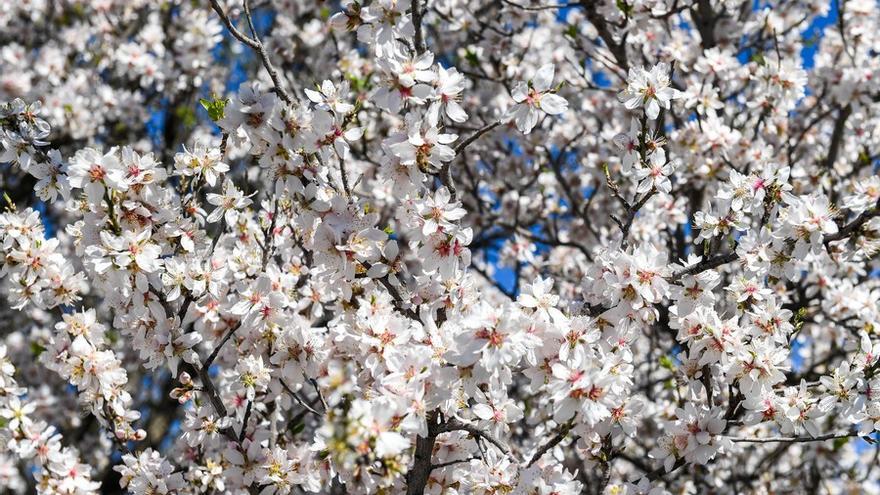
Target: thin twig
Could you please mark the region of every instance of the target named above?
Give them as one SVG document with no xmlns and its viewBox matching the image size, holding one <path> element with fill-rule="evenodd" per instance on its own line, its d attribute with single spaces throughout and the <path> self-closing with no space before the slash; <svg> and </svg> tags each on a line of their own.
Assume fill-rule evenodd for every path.
<svg viewBox="0 0 880 495">
<path fill-rule="evenodd" d="M 252 49 L 257 53 L 273 84 L 275 91 L 282 100 L 287 104 L 291 104 L 293 100 L 285 88 L 274 65 L 273 65 L 263 44 L 259 39 L 255 30 L 253 33 L 256 38 L 251 38 L 246 35 L 236 28 L 217 0 L 209 0 L 213 9 L 220 17 L 222 21 L 232 36 Z M 249 0 L 244 0 L 244 9 L 248 24 L 253 28 L 253 23 L 250 12 Z"/>
<path fill-rule="evenodd" d="M 253 405 L 253 401 L 249 400 L 247 404 L 245 414 L 243 418 L 241 429 L 239 434 L 238 439 L 239 444 L 242 443 L 245 437 L 247 428 L 247 424 L 249 420 L 252 410 Z"/>
<path fill-rule="evenodd" d="M 478 139 L 483 135 L 497 127 L 503 123 L 499 120 L 486 125 L 476 131 L 470 136 L 455 146 L 454 151 L 457 156 L 468 146 Z"/>
<path fill-rule="evenodd" d="M 849 432 L 847 433 L 831 433 L 815 437 L 806 436 L 802 437 L 728 437 L 733 443 L 800 443 L 831 440 L 838 439 L 855 437 L 858 433 Z"/>
<path fill-rule="evenodd" d="M 568 8 L 579 5 L 574 3 L 564 3 L 547 5 L 531 6 L 521 5 L 510 0 L 502 0 L 503 3 L 510 6 L 521 10 L 528 11 L 538 11 Z"/>
<path fill-rule="evenodd" d="M 464 431 L 477 438 L 482 438 L 497 448 L 501 452 L 509 457 L 511 456 L 510 449 L 490 434 L 473 425 L 464 423 L 458 420 L 453 418 L 446 423 L 440 432 Z"/>
<path fill-rule="evenodd" d="M 205 369 L 209 368 L 213 362 L 216 358 L 222 348 L 231 338 L 241 326 L 241 322 L 239 321 L 232 327 L 229 330 L 224 336 L 220 343 L 215 347 L 202 366 Z"/>
<path fill-rule="evenodd" d="M 736 260 L 740 257 L 736 252 L 732 252 L 705 259 L 697 263 L 674 273 L 672 277 L 672 281 L 677 281 L 687 275 L 698 274 Z"/>
<path fill-rule="evenodd" d="M 319 417 L 324 416 L 312 407 L 307 403 L 295 392 L 288 386 L 284 380 L 279 380 L 283 388 L 301 405 L 310 413 Z"/>
<path fill-rule="evenodd" d="M 570 422 L 557 426 L 557 432 L 552 439 L 540 447 L 531 458 L 525 467 L 530 467 L 538 461 L 546 453 L 552 449 L 564 440 L 573 426 L 573 422 Z"/>
<path fill-rule="evenodd" d="M 476 131 L 470 136 L 458 144 L 454 149 L 456 157 L 460 156 L 464 149 L 485 134 L 502 124 L 502 121 L 499 120 L 486 125 Z M 452 175 L 452 159 L 442 165 L 439 175 L 441 182 L 446 186 L 450 193 L 452 199 L 455 200 L 457 196 L 457 192 Z"/>
<path fill-rule="evenodd" d="M 431 470 L 439 469 L 453 465 L 468 462 L 472 460 L 478 460 L 480 457 L 475 456 L 468 458 L 455 460 L 431 465 Z"/>
</svg>

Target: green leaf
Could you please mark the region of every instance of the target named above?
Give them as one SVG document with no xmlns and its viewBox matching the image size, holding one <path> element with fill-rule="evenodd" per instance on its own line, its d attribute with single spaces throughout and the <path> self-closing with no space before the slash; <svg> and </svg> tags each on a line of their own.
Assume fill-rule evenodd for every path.
<svg viewBox="0 0 880 495">
<path fill-rule="evenodd" d="M 347 77 L 350 83 L 350 87 L 353 92 L 358 93 L 365 91 L 368 87 L 369 80 L 366 77 L 360 78 L 353 74 L 348 74 Z"/>
<path fill-rule="evenodd" d="M 465 55 L 465 58 L 469 64 L 475 66 L 479 65 L 479 61 L 476 53 L 468 48 Z"/>
<path fill-rule="evenodd" d="M 175 110 L 175 115 L 177 119 L 181 122 L 184 127 L 189 128 L 193 127 L 197 121 L 196 115 L 194 110 L 188 106 L 184 105 L 180 105 Z"/>
<path fill-rule="evenodd" d="M 30 347 L 31 352 L 34 358 L 39 357 L 42 353 L 46 351 L 46 350 L 47 349 L 37 342 L 31 342 Z"/>
<path fill-rule="evenodd" d="M 228 99 L 219 99 L 216 95 L 212 95 L 212 99 L 208 100 L 201 97 L 199 101 L 202 106 L 207 112 L 212 121 L 216 122 L 224 117 L 225 113 L 225 107 L 229 101 Z"/>
<path fill-rule="evenodd" d="M 758 52 L 759 53 L 756 53 L 751 56 L 751 60 L 761 66 L 765 66 L 766 65 L 766 61 L 762 53 Z"/>
<path fill-rule="evenodd" d="M 302 432 L 305 428 L 305 423 L 301 421 L 293 425 L 290 430 L 293 435 L 297 435 Z"/>
<path fill-rule="evenodd" d="M 849 442 L 850 438 L 846 437 L 842 437 L 844 438 L 836 438 L 833 443 L 833 451 L 837 451 L 844 446 Z"/>
<path fill-rule="evenodd" d="M 669 356 L 665 355 L 664 355 L 659 358 L 659 363 L 662 367 L 671 371 L 675 371 L 675 365 L 673 361 Z"/>
</svg>

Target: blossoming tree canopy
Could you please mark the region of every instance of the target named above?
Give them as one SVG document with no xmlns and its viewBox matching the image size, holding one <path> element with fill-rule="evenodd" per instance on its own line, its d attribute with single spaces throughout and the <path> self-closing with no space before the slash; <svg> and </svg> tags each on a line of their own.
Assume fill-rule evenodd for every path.
<svg viewBox="0 0 880 495">
<path fill-rule="evenodd" d="M 880 7 L 875 0 L 804 1 L 690 0 L 344 0 L 338 3 L 296 0 L 4 2 L 0 16 L 0 185 L 4 191 L 0 225 L 0 485 L 8 493 L 263 494 L 456 494 L 875 493 L 880 491 L 880 278 Z"/>
</svg>

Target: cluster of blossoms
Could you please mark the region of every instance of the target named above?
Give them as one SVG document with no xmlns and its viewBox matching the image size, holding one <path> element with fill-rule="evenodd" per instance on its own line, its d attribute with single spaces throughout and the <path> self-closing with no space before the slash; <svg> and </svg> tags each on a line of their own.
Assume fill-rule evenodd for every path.
<svg viewBox="0 0 880 495">
<path fill-rule="evenodd" d="M 0 342 L 0 485 L 15 493 L 260 494 L 322 493 L 499 494 L 523 495 L 812 492 L 878 492 L 876 455 L 880 416 L 880 178 L 880 7 L 871 2 L 789 2 L 779 9 L 750 2 L 606 1 L 549 5 L 523 0 L 348 0 L 317 5 L 306 1 L 40 2 L 0 9 L 0 103 L 0 296 L 5 327 Z M 816 19 L 834 17 L 807 64 L 802 33 Z"/>
<path fill-rule="evenodd" d="M 0 437 L 2 444 L 0 451 L 0 462 L 4 467 L 3 483 L 4 489 L 14 492 L 23 492 L 28 485 L 20 478 L 9 471 L 17 462 L 28 463 L 33 466 L 33 481 L 41 493 L 85 495 L 99 493 L 101 484 L 92 479 L 92 469 L 81 461 L 79 454 L 74 447 L 64 445 L 62 435 L 56 428 L 40 418 L 40 410 L 50 408 L 51 404 L 31 399 L 26 388 L 20 386 L 14 377 L 16 370 L 11 362 L 6 345 L 0 345 L 0 417 L 3 421 Z"/>
</svg>

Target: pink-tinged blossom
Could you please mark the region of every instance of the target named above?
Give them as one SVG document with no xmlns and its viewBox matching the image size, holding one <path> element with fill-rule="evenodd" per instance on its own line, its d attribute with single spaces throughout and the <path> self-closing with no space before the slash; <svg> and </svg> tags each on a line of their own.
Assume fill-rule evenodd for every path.
<svg viewBox="0 0 880 495">
<path fill-rule="evenodd" d="M 671 86 L 670 69 L 665 63 L 660 63 L 647 70 L 643 67 L 630 68 L 627 79 L 627 87 L 620 93 L 619 98 L 629 110 L 644 107 L 647 118 L 651 120 L 657 120 L 661 107 L 667 110 L 671 108 L 671 100 L 680 97 L 679 92 Z"/>
<path fill-rule="evenodd" d="M 809 491 L 873 492 L 877 484 L 875 437 L 880 427 L 880 284 L 876 275 L 880 240 L 880 106 L 880 6 L 875 2 L 710 2 L 582 2 L 580 8 L 518 1 L 172 2 L 6 2 L 0 12 L 0 314 L 0 491 L 81 495 L 121 490 L 138 494 L 421 494 L 528 495 L 714 493 Z M 804 60 L 805 27 L 817 41 Z"/>
<path fill-rule="evenodd" d="M 547 64 L 540 67 L 535 73 L 531 80 L 518 82 L 511 92 L 515 104 L 507 112 L 506 117 L 514 121 L 518 129 L 525 134 L 529 134 L 538 122 L 539 117 L 544 114 L 549 115 L 558 115 L 566 111 L 569 103 L 562 97 L 554 93 L 552 87 L 555 71 L 553 64 Z"/>
</svg>

